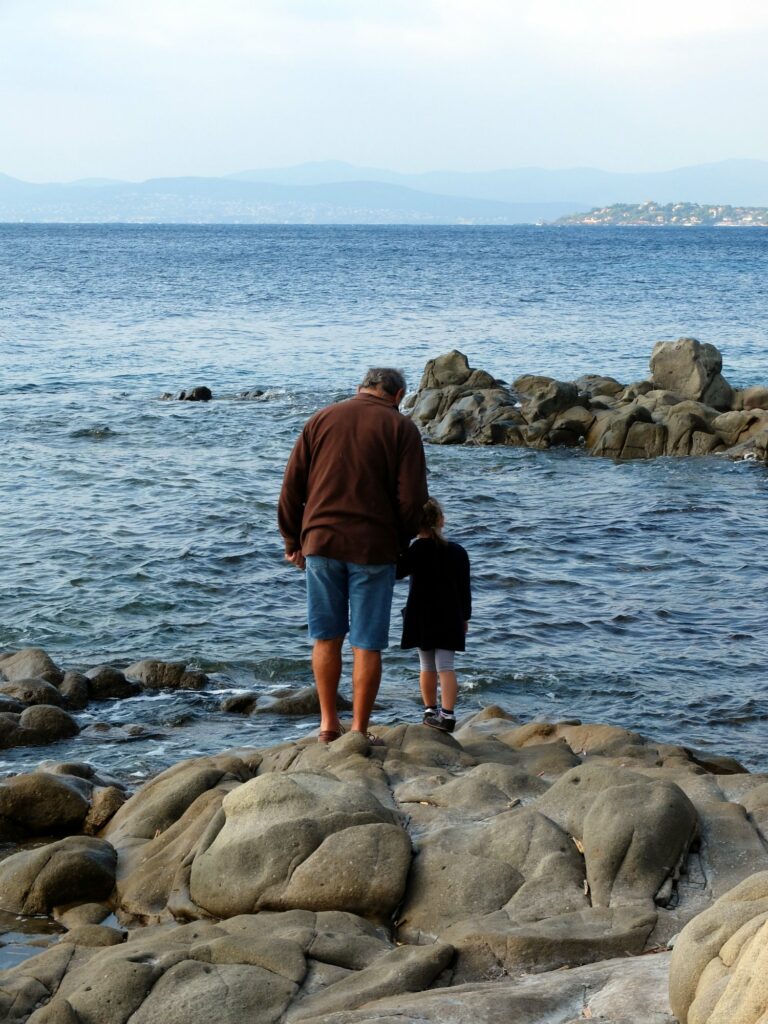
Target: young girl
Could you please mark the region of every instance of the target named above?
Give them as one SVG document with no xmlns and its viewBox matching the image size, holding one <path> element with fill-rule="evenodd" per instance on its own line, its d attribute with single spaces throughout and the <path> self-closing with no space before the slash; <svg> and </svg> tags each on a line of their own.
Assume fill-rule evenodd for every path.
<svg viewBox="0 0 768 1024">
<path fill-rule="evenodd" d="M 424 724 L 448 733 L 454 731 L 457 682 L 454 667 L 454 653 L 465 649 L 465 638 L 471 613 L 470 566 L 466 549 L 443 538 L 444 515 L 440 504 L 431 497 L 424 506 L 420 533 L 398 564 L 398 578 L 410 576 L 409 593 L 405 609 L 401 648 L 419 648 L 421 694 L 425 705 Z M 441 706 L 438 710 L 438 679 L 440 687 Z"/>
</svg>

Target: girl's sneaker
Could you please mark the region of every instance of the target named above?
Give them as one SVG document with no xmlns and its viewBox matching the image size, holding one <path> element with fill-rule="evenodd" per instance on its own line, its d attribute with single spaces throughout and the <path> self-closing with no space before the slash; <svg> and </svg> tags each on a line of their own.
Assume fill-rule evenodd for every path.
<svg viewBox="0 0 768 1024">
<path fill-rule="evenodd" d="M 440 712 L 427 711 L 424 715 L 423 720 L 424 724 L 432 728 L 448 733 L 453 733 L 455 726 L 455 717 L 446 717 Z"/>
</svg>

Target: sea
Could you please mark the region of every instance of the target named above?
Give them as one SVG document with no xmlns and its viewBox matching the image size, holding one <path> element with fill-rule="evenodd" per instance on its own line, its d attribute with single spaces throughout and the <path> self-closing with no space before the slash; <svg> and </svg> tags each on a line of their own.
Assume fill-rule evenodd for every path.
<svg viewBox="0 0 768 1024">
<path fill-rule="evenodd" d="M 587 373 L 609 374 L 627 383 L 645 378 L 653 342 L 691 336 L 721 348 L 726 378 L 736 387 L 768 382 L 768 233 L 757 229 L 476 227 L 44 225 L 0 225 L 0 650 L 42 646 L 63 668 L 84 670 L 148 657 L 186 661 L 211 675 L 207 690 L 150 694 L 92 705 L 78 714 L 82 735 L 47 748 L 22 747 L 0 751 L 0 776 L 32 769 L 47 759 L 84 761 L 136 783 L 182 758 L 303 737 L 318 723 L 269 713 L 270 697 L 311 683 L 302 573 L 284 562 L 275 512 L 285 462 L 304 421 L 318 408 L 352 394 L 368 366 L 400 366 L 414 390 L 429 359 L 456 348 L 475 366 L 509 382 L 523 372 L 569 380 Z M 768 469 L 715 457 L 615 463 L 580 451 L 429 445 L 430 489 L 445 504 L 448 535 L 468 548 L 475 604 L 466 653 L 459 658 L 460 715 L 497 703 L 521 721 L 578 719 L 624 726 L 655 739 L 736 757 L 752 770 L 767 770 Z M 397 647 L 405 584 L 398 584 L 376 724 L 420 721 L 416 658 Z M 220 711 L 222 699 L 241 691 L 255 692 L 264 711 L 247 717 Z M 199 384 L 211 387 L 210 403 L 165 402 L 160 396 Z M 350 659 L 346 651 L 342 692 L 349 693 Z"/>
</svg>

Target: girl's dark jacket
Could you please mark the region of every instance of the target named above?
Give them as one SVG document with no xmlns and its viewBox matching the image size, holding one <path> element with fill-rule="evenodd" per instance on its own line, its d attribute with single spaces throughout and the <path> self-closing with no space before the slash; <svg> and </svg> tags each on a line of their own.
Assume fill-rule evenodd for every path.
<svg viewBox="0 0 768 1024">
<path fill-rule="evenodd" d="M 403 616 L 402 648 L 441 649 L 457 651 L 465 651 L 465 637 L 464 624 L 471 616 L 470 564 L 466 549 L 453 542 L 440 543 L 430 539 L 416 539 L 399 561 L 397 572 L 398 578 L 410 576 L 409 594 Z"/>
</svg>

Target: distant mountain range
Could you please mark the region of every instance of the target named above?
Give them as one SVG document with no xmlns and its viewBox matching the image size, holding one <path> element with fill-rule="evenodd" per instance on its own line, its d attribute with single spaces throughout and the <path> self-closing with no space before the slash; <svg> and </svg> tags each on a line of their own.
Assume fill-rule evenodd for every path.
<svg viewBox="0 0 768 1024">
<path fill-rule="evenodd" d="M 277 223 L 412 224 L 509 224 L 542 222 L 618 203 L 637 204 L 651 198 L 662 204 L 680 202 L 742 206 L 768 206 L 768 161 L 730 160 L 662 172 L 620 173 L 587 168 L 559 170 L 524 168 L 486 172 L 434 172 L 407 174 L 331 161 L 281 168 L 246 171 L 219 178 L 195 177 L 157 178 L 138 183 L 96 178 L 67 183 L 34 184 L 0 174 L 0 221 L 13 222 Z"/>
</svg>

